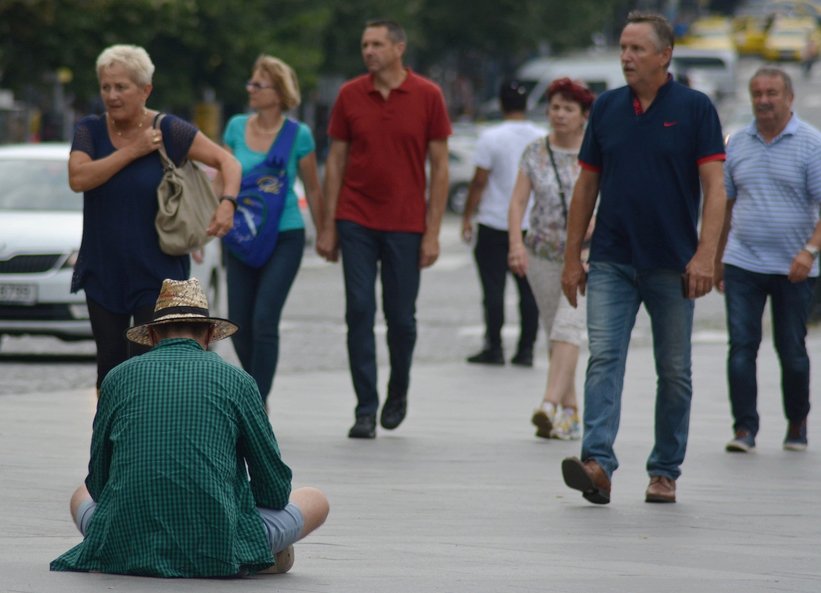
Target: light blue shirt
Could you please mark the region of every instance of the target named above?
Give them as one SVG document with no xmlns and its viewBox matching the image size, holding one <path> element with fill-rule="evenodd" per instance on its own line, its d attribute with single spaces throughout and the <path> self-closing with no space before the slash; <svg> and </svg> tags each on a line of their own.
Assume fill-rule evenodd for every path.
<svg viewBox="0 0 821 593">
<path fill-rule="evenodd" d="M 290 185 L 283 213 L 280 222 L 279 230 L 283 231 L 304 228 L 304 222 L 299 209 L 298 198 L 294 190 L 294 184 L 297 174 L 299 161 L 305 156 L 315 150 L 315 144 L 309 127 L 305 123 L 300 122 L 288 162 L 287 169 Z M 244 114 L 234 116 L 229 120 L 223 135 L 223 143 L 230 148 L 234 155 L 240 163 L 244 174 L 263 161 L 267 155 L 267 151 L 262 152 L 254 151 L 247 146 L 245 139 L 246 128 L 250 115 Z"/>
<path fill-rule="evenodd" d="M 728 144 L 724 172 L 727 198 L 736 202 L 733 207 L 730 231 L 722 262 L 756 273 L 786 275 L 796 255 L 810 239 L 818 222 L 821 203 L 821 132 L 793 115 L 781 134 L 768 143 L 759 135 L 755 122 L 733 136 Z M 819 276 L 819 265 L 816 260 L 809 276 Z"/>
</svg>

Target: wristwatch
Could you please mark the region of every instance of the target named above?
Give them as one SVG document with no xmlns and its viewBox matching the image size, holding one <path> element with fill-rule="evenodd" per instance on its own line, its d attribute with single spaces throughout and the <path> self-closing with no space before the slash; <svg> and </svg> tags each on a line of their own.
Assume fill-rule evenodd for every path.
<svg viewBox="0 0 821 593">
<path fill-rule="evenodd" d="M 820 249 L 817 247 L 811 244 L 807 243 L 803 248 L 803 250 L 809 253 L 812 257 L 814 259 L 818 257 Z"/>
<path fill-rule="evenodd" d="M 237 198 L 233 196 L 225 195 L 224 195 L 219 198 L 219 201 L 220 205 L 223 201 L 227 201 L 231 202 L 235 211 L 237 208 Z"/>
</svg>

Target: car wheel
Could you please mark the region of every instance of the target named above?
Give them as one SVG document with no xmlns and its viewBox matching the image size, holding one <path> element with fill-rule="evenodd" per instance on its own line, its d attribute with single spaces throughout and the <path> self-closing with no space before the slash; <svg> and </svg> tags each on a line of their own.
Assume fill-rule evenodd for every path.
<svg viewBox="0 0 821 593">
<path fill-rule="evenodd" d="M 469 183 L 458 183 L 450 188 L 448 198 L 448 209 L 452 212 L 459 214 L 463 214 L 466 205 L 469 187 Z"/>
</svg>

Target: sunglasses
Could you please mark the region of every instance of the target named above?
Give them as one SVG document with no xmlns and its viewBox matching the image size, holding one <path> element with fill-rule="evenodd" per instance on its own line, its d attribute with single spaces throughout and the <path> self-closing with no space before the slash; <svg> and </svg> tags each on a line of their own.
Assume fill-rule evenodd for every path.
<svg viewBox="0 0 821 593">
<path fill-rule="evenodd" d="M 273 85 L 263 84 L 257 82 L 251 81 L 247 81 L 245 86 L 248 91 L 258 91 L 272 89 L 274 88 Z"/>
</svg>

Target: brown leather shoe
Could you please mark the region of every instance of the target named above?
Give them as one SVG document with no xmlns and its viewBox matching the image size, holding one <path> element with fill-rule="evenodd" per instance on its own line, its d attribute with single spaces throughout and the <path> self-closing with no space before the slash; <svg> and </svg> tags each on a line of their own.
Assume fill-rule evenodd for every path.
<svg viewBox="0 0 821 593">
<path fill-rule="evenodd" d="M 676 481 L 666 476 L 651 476 L 649 485 L 646 491 L 646 496 L 645 501 L 649 503 L 676 503 Z"/>
<path fill-rule="evenodd" d="M 574 456 L 562 460 L 562 471 L 564 480 L 567 486 L 573 489 L 581 491 L 585 499 L 594 504 L 608 504 L 610 500 L 611 482 L 603 468 L 594 460 L 588 459 L 583 462 Z"/>
</svg>

